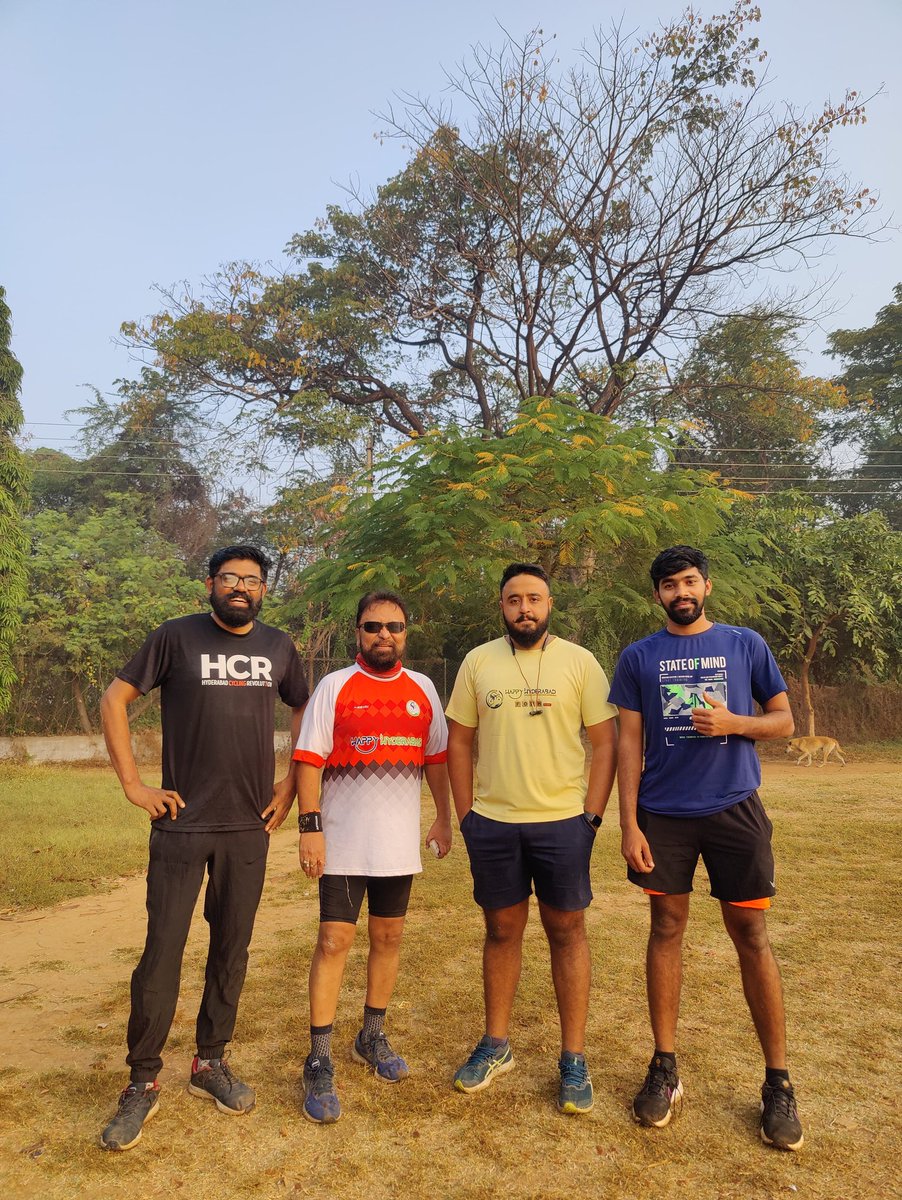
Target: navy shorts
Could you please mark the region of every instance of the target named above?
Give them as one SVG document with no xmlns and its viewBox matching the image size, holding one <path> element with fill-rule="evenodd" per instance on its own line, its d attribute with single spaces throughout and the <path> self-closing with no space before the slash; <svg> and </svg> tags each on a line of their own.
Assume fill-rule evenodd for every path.
<svg viewBox="0 0 902 1200">
<path fill-rule="evenodd" d="M 628 869 L 629 880 L 650 892 L 676 895 L 691 892 L 694 873 L 700 855 L 707 869 L 713 898 L 730 903 L 746 903 L 775 896 L 775 867 L 771 843 L 772 825 L 756 791 L 743 800 L 722 811 L 707 816 L 683 818 L 666 816 L 638 808 L 637 821 L 651 848 L 655 869 L 647 874 Z"/>
<path fill-rule="evenodd" d="M 336 875 L 322 875 L 319 880 L 320 922 L 342 922 L 356 925 L 364 896 L 367 896 L 369 916 L 385 918 L 404 917 L 407 912 L 412 885 L 413 874 L 399 876 L 377 877 Z"/>
<path fill-rule="evenodd" d="M 505 823 L 486 818 L 470 809 L 459 826 L 467 848 L 474 885 L 474 900 L 484 909 L 501 909 L 516 905 L 528 898 L 534 888 L 540 902 L 560 911 L 576 911 L 586 909 L 592 901 L 589 867 L 596 830 L 583 815 L 555 821 L 532 823 Z"/>
</svg>

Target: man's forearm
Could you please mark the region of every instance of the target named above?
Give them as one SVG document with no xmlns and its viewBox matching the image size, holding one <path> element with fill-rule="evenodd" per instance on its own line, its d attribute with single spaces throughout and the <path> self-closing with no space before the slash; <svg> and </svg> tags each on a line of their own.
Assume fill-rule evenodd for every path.
<svg viewBox="0 0 902 1200">
<path fill-rule="evenodd" d="M 472 741 L 449 739 L 447 764 L 451 793 L 454 801 L 455 811 L 459 822 L 473 806 L 473 772 Z"/>
<path fill-rule="evenodd" d="M 299 811 L 302 813 L 320 811 L 320 789 L 321 769 L 310 763 L 302 762 L 296 762 L 297 791 Z"/>
<path fill-rule="evenodd" d="M 448 771 L 446 764 L 433 763 L 426 765 L 424 769 L 425 777 L 434 801 L 437 819 L 450 822 L 451 812 L 451 806 Z"/>
<path fill-rule="evenodd" d="M 125 793 L 131 785 L 141 782 L 132 747 L 129 721 L 126 705 L 110 697 L 106 692 L 101 701 L 101 712 L 103 733 L 111 763 Z"/>
<path fill-rule="evenodd" d="M 587 813 L 603 816 L 609 800 L 616 771 L 616 729 L 613 719 L 587 732 L 592 746 L 592 752 L 584 806 Z"/>
<path fill-rule="evenodd" d="M 792 736 L 794 729 L 794 720 L 791 712 L 787 709 L 778 709 L 755 716 L 737 717 L 738 727 L 735 733 L 757 741 L 769 740 Z"/>
</svg>

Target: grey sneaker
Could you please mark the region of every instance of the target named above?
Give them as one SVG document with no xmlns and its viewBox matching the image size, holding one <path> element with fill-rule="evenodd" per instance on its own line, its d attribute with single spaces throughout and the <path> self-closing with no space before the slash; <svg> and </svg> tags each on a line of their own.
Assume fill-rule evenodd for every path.
<svg viewBox="0 0 902 1200">
<path fill-rule="evenodd" d="M 454 1077 L 454 1087 L 461 1092 L 469 1093 L 484 1089 L 489 1086 L 495 1077 L 511 1070 L 515 1066 L 509 1041 L 499 1048 L 493 1048 L 488 1038 L 484 1036 L 473 1050 L 468 1059 L 458 1070 Z"/>
<path fill-rule="evenodd" d="M 116 1114 L 100 1135 L 100 1144 L 105 1150 L 124 1151 L 133 1147 L 141 1139 L 143 1124 L 154 1116 L 159 1106 L 159 1084 L 155 1082 L 151 1084 L 131 1084 L 121 1093 Z"/>
<path fill-rule="evenodd" d="M 803 1133 L 792 1086 L 788 1080 L 783 1080 L 779 1086 L 772 1086 L 765 1082 L 762 1088 L 760 1137 L 766 1143 L 780 1149 L 792 1151 L 800 1149 L 804 1141 Z"/>
<path fill-rule="evenodd" d="M 209 1065 L 199 1067 L 199 1059 L 196 1055 L 193 1061 L 188 1091 L 193 1095 L 213 1100 L 218 1110 L 229 1115 L 239 1115 L 250 1111 L 254 1106 L 256 1097 L 253 1089 L 235 1077 L 229 1067 L 225 1057 L 218 1059 L 209 1059 Z"/>
<path fill-rule="evenodd" d="M 356 1037 L 352 1050 L 352 1055 L 355 1060 L 373 1068 L 377 1079 L 392 1083 L 408 1078 L 410 1072 L 405 1060 L 395 1053 L 383 1032 L 365 1040 L 362 1030 Z"/>
<path fill-rule="evenodd" d="M 683 1090 L 676 1067 L 671 1065 L 669 1061 L 658 1056 L 654 1056 L 651 1061 L 643 1085 L 633 1101 L 632 1112 L 634 1119 L 642 1125 L 663 1128 L 670 1122 L 673 1112 L 681 1107 Z"/>
<path fill-rule="evenodd" d="M 558 1107 L 561 1112 L 569 1114 L 589 1113 L 594 1104 L 593 1088 L 584 1054 L 564 1052 L 559 1059 L 560 1081 Z"/>
<path fill-rule="evenodd" d="M 340 1103 L 334 1085 L 334 1069 L 331 1059 L 327 1057 L 315 1058 L 309 1055 L 305 1062 L 303 1072 L 303 1083 L 305 1094 L 303 1109 L 304 1116 L 309 1120 L 316 1123 L 334 1123 L 339 1120 L 341 1113 Z"/>
</svg>

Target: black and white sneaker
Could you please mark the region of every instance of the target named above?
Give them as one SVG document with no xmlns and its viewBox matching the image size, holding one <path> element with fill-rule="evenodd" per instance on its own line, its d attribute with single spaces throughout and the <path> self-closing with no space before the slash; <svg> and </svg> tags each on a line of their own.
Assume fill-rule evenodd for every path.
<svg viewBox="0 0 902 1200">
<path fill-rule="evenodd" d="M 201 1061 L 196 1055 L 193 1061 L 188 1091 L 193 1095 L 214 1100 L 218 1110 L 229 1115 L 239 1115 L 247 1112 L 254 1107 L 256 1097 L 253 1089 L 234 1076 L 225 1058 L 207 1060 L 206 1065 L 201 1065 Z"/>
<path fill-rule="evenodd" d="M 669 1123 L 674 1112 L 679 1110 L 682 1104 L 683 1090 L 675 1064 L 657 1055 L 652 1058 L 643 1084 L 633 1101 L 632 1114 L 635 1120 L 644 1126 L 662 1128 Z"/>
<path fill-rule="evenodd" d="M 779 1085 L 769 1085 L 766 1081 L 762 1087 L 760 1136 L 765 1143 L 784 1150 L 795 1151 L 802 1147 L 804 1139 L 793 1088 L 789 1080 L 782 1080 Z"/>
<path fill-rule="evenodd" d="M 121 1093 L 116 1114 L 100 1135 L 100 1144 L 105 1149 L 115 1151 L 124 1151 L 133 1147 L 141 1139 L 143 1125 L 154 1116 L 159 1106 L 159 1084 L 154 1082 L 146 1084 L 131 1084 Z"/>
</svg>

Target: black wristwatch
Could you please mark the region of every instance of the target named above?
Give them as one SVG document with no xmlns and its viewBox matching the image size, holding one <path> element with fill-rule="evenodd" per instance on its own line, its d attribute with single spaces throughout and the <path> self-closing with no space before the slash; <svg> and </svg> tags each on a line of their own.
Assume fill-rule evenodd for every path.
<svg viewBox="0 0 902 1200">
<path fill-rule="evenodd" d="M 591 826 L 597 831 L 602 826 L 602 819 L 601 815 L 585 812 L 582 815 Z"/>
<path fill-rule="evenodd" d="M 299 814 L 298 821 L 299 833 L 322 832 L 323 827 L 321 817 L 321 813 L 319 810 Z"/>
</svg>

